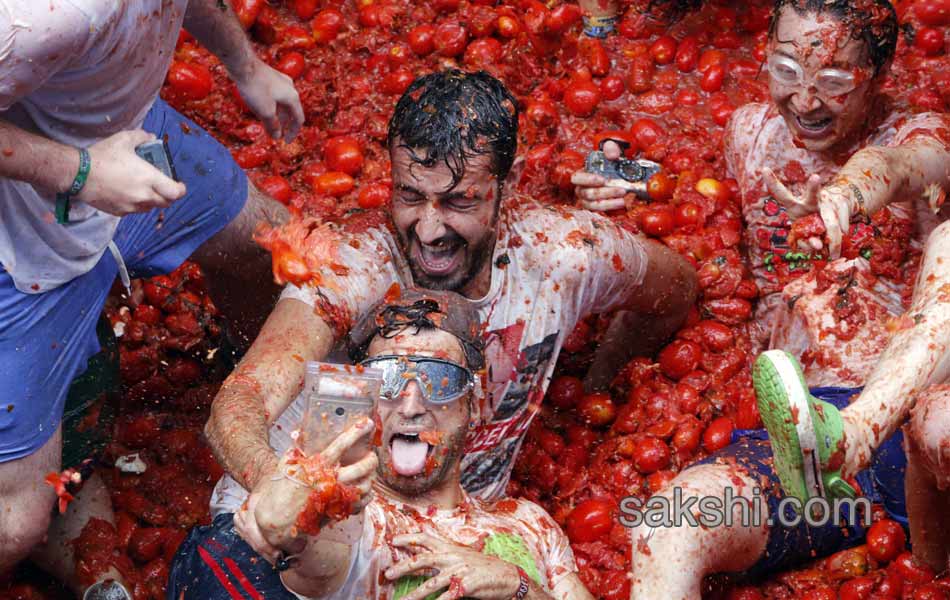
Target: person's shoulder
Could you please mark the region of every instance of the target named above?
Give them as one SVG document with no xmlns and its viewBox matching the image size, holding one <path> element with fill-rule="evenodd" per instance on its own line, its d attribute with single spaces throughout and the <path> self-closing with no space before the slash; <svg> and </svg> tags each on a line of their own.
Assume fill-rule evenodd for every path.
<svg viewBox="0 0 950 600">
<path fill-rule="evenodd" d="M 754 103 L 745 104 L 736 109 L 732 114 L 729 119 L 726 126 L 726 130 L 740 130 L 747 127 L 754 127 L 762 124 L 779 115 L 772 113 L 770 103 Z"/>
<path fill-rule="evenodd" d="M 936 138 L 946 145 L 950 147 L 950 116 L 944 113 L 930 112 L 911 113 L 895 112 L 888 117 L 879 129 L 879 135 L 893 140 L 884 140 L 897 144 L 902 143 L 914 137 L 923 136 Z"/>
<path fill-rule="evenodd" d="M 525 246 L 534 248 L 546 253 L 554 251 L 559 248 L 570 249 L 579 249 L 596 246 L 603 235 L 619 234 L 620 228 L 609 218 L 585 209 L 563 205 L 545 205 L 534 204 L 510 209 L 507 215 L 511 233 L 520 237 L 518 242 Z"/>
</svg>

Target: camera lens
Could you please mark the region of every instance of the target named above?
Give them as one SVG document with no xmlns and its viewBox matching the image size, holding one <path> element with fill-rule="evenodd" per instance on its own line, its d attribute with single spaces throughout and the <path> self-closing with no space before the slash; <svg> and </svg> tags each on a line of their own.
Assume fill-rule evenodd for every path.
<svg viewBox="0 0 950 600">
<path fill-rule="evenodd" d="M 342 407 L 337 407 L 335 411 L 336 415 L 341 416 L 345 413 L 345 409 Z"/>
<path fill-rule="evenodd" d="M 624 179 L 631 181 L 638 181 L 642 179 L 642 170 L 640 166 L 634 162 L 630 161 L 622 161 L 619 166 L 619 172 Z"/>
</svg>

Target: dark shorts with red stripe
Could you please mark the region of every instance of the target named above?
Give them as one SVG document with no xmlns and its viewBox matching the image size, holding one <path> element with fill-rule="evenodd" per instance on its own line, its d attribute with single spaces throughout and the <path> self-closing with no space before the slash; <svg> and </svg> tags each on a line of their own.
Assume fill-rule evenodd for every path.
<svg viewBox="0 0 950 600">
<path fill-rule="evenodd" d="M 232 514 L 221 514 L 216 517 L 211 525 L 194 528 L 180 547 L 172 563 L 167 589 L 167 600 L 298 600 L 295 595 L 286 590 L 276 569 L 249 546 L 234 530 Z"/>
</svg>

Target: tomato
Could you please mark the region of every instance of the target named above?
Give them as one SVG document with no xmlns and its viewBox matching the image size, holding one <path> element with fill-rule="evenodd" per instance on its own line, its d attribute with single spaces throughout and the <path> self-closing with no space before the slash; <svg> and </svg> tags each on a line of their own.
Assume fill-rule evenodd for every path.
<svg viewBox="0 0 950 600">
<path fill-rule="evenodd" d="M 167 81 L 173 90 L 185 98 L 191 100 L 199 100 L 208 96 L 213 88 L 213 80 L 210 72 L 205 66 L 173 60 L 168 70 Z"/>
<path fill-rule="evenodd" d="M 465 28 L 457 23 L 443 23 L 437 27 L 434 33 L 434 45 L 435 49 L 440 55 L 448 57 L 453 57 L 461 55 L 464 51 L 468 40 L 468 34 Z"/>
<path fill-rule="evenodd" d="M 562 437 L 557 433 L 548 429 L 543 429 L 539 435 L 538 442 L 540 446 L 547 454 L 553 458 L 558 458 L 565 449 L 565 443 Z"/>
<path fill-rule="evenodd" d="M 633 460 L 637 470 L 644 474 L 650 474 L 665 468 L 669 465 L 671 457 L 670 450 L 666 443 L 656 437 L 648 436 L 643 436 L 638 442 L 634 449 Z"/>
<path fill-rule="evenodd" d="M 642 232 L 652 237 L 663 237 L 672 233 L 675 228 L 674 219 L 671 212 L 666 207 L 656 206 L 648 209 L 640 213 L 640 225 Z"/>
<path fill-rule="evenodd" d="M 915 590 L 913 600 L 946 600 L 950 599 L 950 593 L 935 583 L 929 583 Z"/>
<path fill-rule="evenodd" d="M 436 28 L 432 25 L 425 24 L 414 27 L 408 34 L 408 43 L 413 52 L 420 56 L 426 56 L 435 50 L 435 38 Z"/>
<path fill-rule="evenodd" d="M 934 571 L 927 565 L 918 561 L 910 552 L 905 551 L 898 556 L 895 560 L 896 569 L 901 576 L 906 580 L 912 583 L 918 584 L 929 583 L 934 579 L 935 575 Z"/>
<path fill-rule="evenodd" d="M 590 80 L 585 80 L 573 79 L 564 94 L 563 101 L 568 111 L 573 115 L 579 117 L 583 117 L 590 116 L 596 109 L 600 101 L 600 92 L 598 87 Z"/>
<path fill-rule="evenodd" d="M 828 586 L 820 585 L 807 591 L 801 596 L 802 600 L 836 600 L 837 596 L 835 590 Z"/>
<path fill-rule="evenodd" d="M 625 90 L 623 79 L 616 75 L 611 75 L 600 81 L 600 92 L 603 99 L 607 101 L 614 100 L 622 96 Z"/>
<path fill-rule="evenodd" d="M 359 207 L 365 209 L 369 209 L 380 208 L 388 203 L 392 194 L 391 186 L 383 183 L 372 183 L 361 187 L 357 202 Z"/>
<path fill-rule="evenodd" d="M 146 563 L 161 555 L 167 531 L 163 528 L 147 527 L 135 529 L 129 540 L 129 555 L 137 561 L 141 563 Z"/>
<path fill-rule="evenodd" d="M 566 532 L 571 542 L 576 544 L 593 542 L 609 533 L 613 524 L 614 505 L 606 500 L 593 498 L 580 503 L 568 515 L 566 526 Z"/>
<path fill-rule="evenodd" d="M 733 346 L 735 337 L 732 329 L 719 322 L 711 320 L 704 320 L 699 323 L 695 327 L 700 336 L 702 344 L 711 352 L 722 352 Z"/>
<path fill-rule="evenodd" d="M 283 56 L 277 64 L 275 68 L 293 79 L 297 79 L 303 72 L 305 68 L 305 60 L 303 55 L 297 52 L 289 52 Z"/>
<path fill-rule="evenodd" d="M 503 50 L 503 46 L 497 39 L 489 37 L 484 37 L 476 40 L 469 44 L 465 51 L 463 62 L 469 67 L 474 68 L 483 68 L 492 66 L 500 60 Z"/>
<path fill-rule="evenodd" d="M 497 15 L 494 9 L 489 7 L 473 7 L 470 11 L 467 24 L 469 31 L 474 38 L 481 38 L 491 36 L 494 32 L 497 26 Z"/>
<path fill-rule="evenodd" d="M 670 444 L 674 450 L 683 455 L 688 455 L 692 453 L 699 447 L 702 430 L 702 425 L 700 421 L 691 415 L 683 417 L 673 435 Z"/>
<path fill-rule="evenodd" d="M 270 148 L 262 144 L 257 144 L 239 149 L 233 155 L 238 165 L 245 169 L 250 169 L 258 167 L 268 162 L 271 158 L 271 152 Z"/>
<path fill-rule="evenodd" d="M 866 540 L 869 553 L 872 557 L 881 562 L 889 562 L 895 559 L 905 549 L 906 537 L 904 530 L 898 523 L 890 519 L 882 519 L 871 526 L 867 533 Z"/>
<path fill-rule="evenodd" d="M 636 56 L 632 62 L 626 79 L 627 89 L 634 93 L 643 93 L 653 89 L 653 78 L 655 69 L 653 60 L 648 56 Z"/>
<path fill-rule="evenodd" d="M 354 187 L 355 183 L 352 177 L 345 173 L 337 171 L 332 171 L 319 176 L 316 181 L 316 192 L 336 197 L 341 196 L 351 191 Z"/>
<path fill-rule="evenodd" d="M 239 21 L 244 29 L 248 29 L 253 25 L 265 4 L 265 0 L 230 0 L 233 9 Z"/>
<path fill-rule="evenodd" d="M 603 578 L 600 588 L 600 594 L 603 600 L 629 600 L 631 593 L 631 578 L 626 569 L 615 571 L 610 571 L 608 575 Z M 621 525 L 620 527 L 624 534 L 624 541 L 629 544 L 627 532 Z"/>
<path fill-rule="evenodd" d="M 691 202 L 685 202 L 676 206 L 674 213 L 674 220 L 677 227 L 684 227 L 701 226 L 703 223 L 703 215 L 702 210 L 698 205 Z"/>
<path fill-rule="evenodd" d="M 725 70 L 723 66 L 717 64 L 711 66 L 703 72 L 700 81 L 700 88 L 706 92 L 716 92 L 722 88 L 725 76 Z"/>
<path fill-rule="evenodd" d="M 575 24 L 581 21 L 582 15 L 580 8 L 572 3 L 562 3 L 549 11 L 545 18 L 544 24 L 545 32 L 552 35 L 557 35 L 562 34 Z"/>
<path fill-rule="evenodd" d="M 914 12 L 919 21 L 925 25 L 935 27 L 950 25 L 950 1 L 946 0 L 917 0 L 913 6 Z"/>
<path fill-rule="evenodd" d="M 576 353 L 586 349 L 590 341 L 591 329 L 585 320 L 580 320 L 568 336 L 564 339 L 563 349 L 568 352 Z"/>
<path fill-rule="evenodd" d="M 926 55 L 931 56 L 942 54 L 944 50 L 945 39 L 943 31 L 929 27 L 922 27 L 916 31 L 913 45 L 923 51 Z"/>
<path fill-rule="evenodd" d="M 460 0 L 434 0 L 432 4 L 436 11 L 445 13 L 457 11 L 459 7 Z"/>
<path fill-rule="evenodd" d="M 576 377 L 563 375 L 556 377 L 552 380 L 547 392 L 547 398 L 556 408 L 563 409 L 570 409 L 580 402 L 584 394 L 583 385 L 582 380 Z"/>
<path fill-rule="evenodd" d="M 579 42 L 579 51 L 592 75 L 596 77 L 603 77 L 609 72 L 611 64 L 609 56 L 600 39 L 583 36 Z"/>
<path fill-rule="evenodd" d="M 676 40 L 670 36 L 664 35 L 655 40 L 650 47 L 649 51 L 655 63 L 659 65 L 666 65 L 671 63 L 675 60 L 677 48 Z"/>
<path fill-rule="evenodd" d="M 723 103 L 709 108 L 714 122 L 718 125 L 725 126 L 732 114 L 735 110 L 735 106 L 730 103 Z"/>
<path fill-rule="evenodd" d="M 328 140 L 324 148 L 324 160 L 331 170 L 340 171 L 354 177 L 361 170 L 364 158 L 360 144 L 357 139 L 351 136 L 336 136 Z"/>
<path fill-rule="evenodd" d="M 733 588 L 726 597 L 725 600 L 765 600 L 765 598 L 761 592 L 756 588 L 752 586 L 745 586 L 743 587 Z"/>
<path fill-rule="evenodd" d="M 293 194 L 292 188 L 285 178 L 278 175 L 272 175 L 263 179 L 258 186 L 261 191 L 283 204 L 287 205 Z"/>
<path fill-rule="evenodd" d="M 401 95 L 406 91 L 415 79 L 415 75 L 407 69 L 398 69 L 386 75 L 381 83 L 381 89 L 386 93 L 393 95 Z"/>
<path fill-rule="evenodd" d="M 716 419 L 711 422 L 703 434 L 702 443 L 704 448 L 709 452 L 714 452 L 727 446 L 731 443 L 731 435 L 734 427 L 731 419 L 723 416 Z"/>
<path fill-rule="evenodd" d="M 726 60 L 725 54 L 720 50 L 711 49 L 703 52 L 700 56 L 699 62 L 697 67 L 700 73 L 705 73 L 710 68 L 717 65 L 723 67 L 725 66 Z"/>
<path fill-rule="evenodd" d="M 326 8 L 318 13 L 311 23 L 314 42 L 321 44 L 328 44 L 334 40 L 344 25 L 344 16 L 340 10 L 333 8 Z"/>
<path fill-rule="evenodd" d="M 608 425 L 614 420 L 616 413 L 616 408 L 609 394 L 601 392 L 595 392 L 583 396 L 577 408 L 577 412 L 584 422 L 596 427 L 600 427 Z"/>
<path fill-rule="evenodd" d="M 311 18 L 315 13 L 318 6 L 318 0 L 294 0 L 293 5 L 293 9 L 298 18 L 305 21 Z"/>
<path fill-rule="evenodd" d="M 521 26 L 519 22 L 515 17 L 508 15 L 503 15 L 498 17 L 497 25 L 496 26 L 498 34 L 503 38 L 510 39 L 517 37 L 521 31 Z"/>
<path fill-rule="evenodd" d="M 699 55 L 700 41 L 694 36 L 686 36 L 679 44 L 677 48 L 674 60 L 678 70 L 685 73 L 693 70 L 697 67 L 699 60 Z"/>
<path fill-rule="evenodd" d="M 860 576 L 844 582 L 838 591 L 839 600 L 868 600 L 874 589 L 875 581 L 873 578 L 866 576 Z"/>
<path fill-rule="evenodd" d="M 723 203 L 728 202 L 731 198 L 731 194 L 727 186 L 723 183 L 715 179 L 709 178 L 703 178 L 696 182 L 694 189 L 704 196 L 718 202 Z"/>
<path fill-rule="evenodd" d="M 315 35 L 301 26 L 293 25 L 284 29 L 282 33 L 282 44 L 288 48 L 301 49 L 310 49 L 316 46 L 316 42 Z"/>
<path fill-rule="evenodd" d="M 658 358 L 660 369 L 664 375 L 676 380 L 680 379 L 696 368 L 702 355 L 702 348 L 696 343 L 684 340 L 674 340 L 659 353 Z"/>
<path fill-rule="evenodd" d="M 641 118 L 633 123 L 630 130 L 637 143 L 637 147 L 642 150 L 648 149 L 666 137 L 666 133 L 664 129 L 652 119 L 646 118 Z"/>
</svg>

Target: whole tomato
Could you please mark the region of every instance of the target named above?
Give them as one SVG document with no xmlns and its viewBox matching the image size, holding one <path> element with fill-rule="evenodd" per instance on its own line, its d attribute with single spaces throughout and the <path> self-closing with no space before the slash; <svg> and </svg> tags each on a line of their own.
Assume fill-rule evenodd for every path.
<svg viewBox="0 0 950 600">
<path fill-rule="evenodd" d="M 915 584 L 923 584 L 931 582 L 935 576 L 934 571 L 927 565 L 916 560 L 912 553 L 904 551 L 895 560 L 896 569 L 901 576 L 906 580 Z"/>
<path fill-rule="evenodd" d="M 659 353 L 658 360 L 660 368 L 664 375 L 676 380 L 680 379 L 696 368 L 702 356 L 702 348 L 696 343 L 685 340 L 674 340 Z"/>
<path fill-rule="evenodd" d="M 733 330 L 727 326 L 719 322 L 711 320 L 703 320 L 695 326 L 700 338 L 701 343 L 711 352 L 722 352 L 732 347 L 735 338 Z"/>
<path fill-rule="evenodd" d="M 563 438 L 556 432 L 548 429 L 544 429 L 539 433 L 538 440 L 538 444 L 547 454 L 553 458 L 558 458 L 565 449 L 565 443 Z"/>
<path fill-rule="evenodd" d="M 285 178 L 279 175 L 272 175 L 263 179 L 259 185 L 260 190 L 269 196 L 281 203 L 286 205 L 290 200 L 293 194 L 293 190 Z"/>
<path fill-rule="evenodd" d="M 360 143 L 357 139 L 351 136 L 336 136 L 328 140 L 324 149 L 324 160 L 331 170 L 340 171 L 354 177 L 361 170 L 364 159 Z"/>
<path fill-rule="evenodd" d="M 315 13 L 318 6 L 318 0 L 294 0 L 293 5 L 294 12 L 300 19 L 305 21 L 311 18 Z"/>
<path fill-rule="evenodd" d="M 303 72 L 305 68 L 305 58 L 300 52 L 289 52 L 282 56 L 276 66 L 277 70 L 282 72 L 293 79 L 297 79 Z"/>
<path fill-rule="evenodd" d="M 950 599 L 950 594 L 946 589 L 935 583 L 928 583 L 915 590 L 913 600 L 946 600 Z"/>
<path fill-rule="evenodd" d="M 676 40 L 670 36 L 664 35 L 655 40 L 649 49 L 650 54 L 657 65 L 666 65 L 670 64 L 675 60 L 677 48 Z"/>
<path fill-rule="evenodd" d="M 914 46 L 923 51 L 926 55 L 931 56 L 942 54 L 944 50 L 945 39 L 943 31 L 930 27 L 923 27 L 916 30 L 914 41 Z"/>
<path fill-rule="evenodd" d="M 588 345 L 590 341 L 591 329 L 590 325 L 584 320 L 580 320 L 568 336 L 564 340 L 563 348 L 568 352 L 575 353 L 584 350 Z"/>
<path fill-rule="evenodd" d="M 633 58 L 626 80 L 627 89 L 636 94 L 647 92 L 653 88 L 653 79 L 655 70 L 654 63 L 650 56 L 642 55 Z"/>
<path fill-rule="evenodd" d="M 829 586 L 824 585 L 820 585 L 807 591 L 801 596 L 802 600 L 836 600 L 837 596 L 835 590 Z"/>
<path fill-rule="evenodd" d="M 232 7 L 240 23 L 245 30 L 250 28 L 255 22 L 265 3 L 265 0 L 231 0 Z"/>
<path fill-rule="evenodd" d="M 704 73 L 713 66 L 717 66 L 724 67 L 726 62 L 725 54 L 720 50 L 710 49 L 703 52 L 700 56 L 699 62 L 697 67 L 700 73 Z"/>
<path fill-rule="evenodd" d="M 312 31 L 308 31 L 303 27 L 296 25 L 292 25 L 283 29 L 281 35 L 282 41 L 282 45 L 288 48 L 299 49 L 310 49 L 316 46 L 316 37 Z"/>
<path fill-rule="evenodd" d="M 675 190 L 675 184 L 671 178 L 664 172 L 658 172 L 651 177 L 647 183 L 647 192 L 651 199 L 656 202 L 662 202 L 671 198 Z M 683 226 L 679 217 L 679 207 L 674 214 L 674 221 L 676 226 Z"/>
<path fill-rule="evenodd" d="M 549 11 L 545 16 L 544 25 L 545 33 L 551 36 L 556 36 L 564 33 L 573 25 L 581 21 L 582 15 L 580 8 L 572 3 L 562 3 Z"/>
<path fill-rule="evenodd" d="M 635 445 L 632 458 L 637 469 L 643 474 L 650 474 L 665 468 L 669 465 L 671 457 L 669 446 L 661 440 L 652 436 L 643 436 Z"/>
<path fill-rule="evenodd" d="M 494 9 L 490 7 L 480 6 L 476 6 L 470 11 L 467 25 L 472 36 L 476 38 L 481 38 L 491 36 L 494 32 L 497 26 L 497 15 Z"/>
<path fill-rule="evenodd" d="M 640 226 L 642 231 L 646 234 L 652 237 L 663 237 L 672 233 L 675 228 L 674 219 L 671 212 L 666 207 L 652 207 L 640 213 Z"/>
<path fill-rule="evenodd" d="M 700 42 L 695 36 L 686 36 L 678 45 L 675 56 L 675 63 L 678 70 L 682 72 L 690 72 L 698 66 Z"/>
<path fill-rule="evenodd" d="M 426 56 L 435 50 L 435 38 L 436 28 L 432 25 L 425 24 L 417 26 L 410 31 L 408 35 L 408 42 L 409 46 L 413 52 L 420 56 Z"/>
<path fill-rule="evenodd" d="M 610 424 L 614 419 L 616 415 L 616 408 L 609 394 L 601 392 L 595 392 L 583 396 L 577 408 L 577 412 L 583 421 L 594 427 L 602 427 Z"/>
<path fill-rule="evenodd" d="M 186 99 L 199 100 L 208 96 L 213 88 L 213 79 L 209 70 L 201 65 L 173 60 L 168 71 L 167 80 L 172 89 Z"/>
<path fill-rule="evenodd" d="M 571 81 L 563 96 L 563 101 L 568 111 L 573 115 L 579 117 L 586 117 L 591 115 L 596 110 L 601 98 L 598 86 L 588 79 L 586 80 L 576 78 Z"/>
<path fill-rule="evenodd" d="M 601 77 L 606 76 L 610 69 L 611 64 L 610 59 L 600 39 L 583 36 L 579 43 L 579 51 L 592 75 L 596 77 Z"/>
<path fill-rule="evenodd" d="M 336 197 L 340 197 L 351 191 L 355 186 L 355 181 L 351 176 L 343 172 L 335 171 L 331 171 L 316 178 L 316 192 Z"/>
<path fill-rule="evenodd" d="M 314 41 L 319 44 L 327 44 L 333 41 L 337 36 L 339 32 L 345 24 L 342 12 L 335 8 L 326 8 L 318 13 L 311 23 Z"/>
<path fill-rule="evenodd" d="M 561 375 L 553 379 L 548 389 L 547 396 L 548 400 L 557 408 L 562 409 L 570 409 L 577 405 L 583 397 L 584 393 L 583 384 L 582 380 L 573 376 Z"/>
<path fill-rule="evenodd" d="M 614 100 L 622 96 L 625 90 L 623 79 L 616 75 L 612 75 L 604 78 L 600 83 L 600 90 L 602 98 L 607 101 Z"/>
<path fill-rule="evenodd" d="M 950 25 L 950 1 L 946 0 L 918 0 L 913 6 L 915 14 L 920 22 L 927 26 L 936 27 Z"/>
<path fill-rule="evenodd" d="M 630 130 L 640 150 L 645 150 L 653 146 L 666 137 L 666 131 L 654 120 L 647 118 L 640 118 L 633 123 Z"/>
<path fill-rule="evenodd" d="M 501 57 L 503 50 L 502 44 L 496 39 L 492 37 L 484 37 L 475 40 L 467 46 L 464 55 L 464 63 L 471 68 L 482 68 L 489 67 L 497 63 Z"/>
<path fill-rule="evenodd" d="M 566 527 L 567 535 L 571 542 L 576 544 L 593 542 L 608 534 L 612 528 L 614 507 L 612 503 L 602 499 L 593 498 L 579 503 L 568 515 Z"/>
<path fill-rule="evenodd" d="M 875 580 L 867 576 L 860 576 L 847 581 L 839 588 L 838 593 L 840 600 L 868 600 L 875 587 Z"/>
<path fill-rule="evenodd" d="M 392 95 L 400 95 L 405 92 L 415 79 L 415 75 L 409 70 L 404 68 L 400 68 L 389 73 L 384 77 L 381 83 L 381 89 L 386 93 Z"/>
<path fill-rule="evenodd" d="M 674 213 L 674 219 L 677 227 L 686 227 L 702 225 L 703 219 L 702 209 L 696 204 L 691 202 L 685 202 L 676 206 Z M 669 194 L 672 195 L 672 189 Z"/>
<path fill-rule="evenodd" d="M 447 22 L 438 26 L 434 34 L 434 46 L 436 51 L 441 55 L 447 57 L 455 57 L 464 53 L 468 38 L 468 34 L 466 29 L 461 25 L 457 23 Z"/>
<path fill-rule="evenodd" d="M 719 417 L 711 422 L 703 434 L 703 447 L 709 452 L 714 452 L 727 446 L 731 443 L 731 435 L 734 427 L 731 419 L 727 417 Z"/>
<path fill-rule="evenodd" d="M 718 91 L 722 88 L 724 81 L 726 72 L 724 66 L 717 64 L 709 66 L 703 73 L 700 80 L 700 87 L 703 91 L 711 93 Z"/>
<path fill-rule="evenodd" d="M 372 183 L 361 187 L 357 202 L 359 207 L 365 209 L 372 209 L 381 207 L 388 203 L 391 197 L 392 191 L 390 185 L 382 183 Z"/>
<path fill-rule="evenodd" d="M 889 562 L 895 559 L 905 549 L 906 541 L 906 535 L 901 525 L 890 519 L 883 519 L 871 525 L 866 536 L 868 550 L 871 556 L 881 562 Z"/>
<path fill-rule="evenodd" d="M 511 39 L 517 37 L 521 32 L 521 26 L 516 17 L 509 15 L 500 15 L 498 19 L 496 27 L 498 35 L 506 39 Z"/>
<path fill-rule="evenodd" d="M 695 185 L 694 189 L 705 197 L 720 203 L 728 202 L 731 198 L 731 193 L 729 189 L 724 183 L 712 178 L 701 178 Z"/>
</svg>

